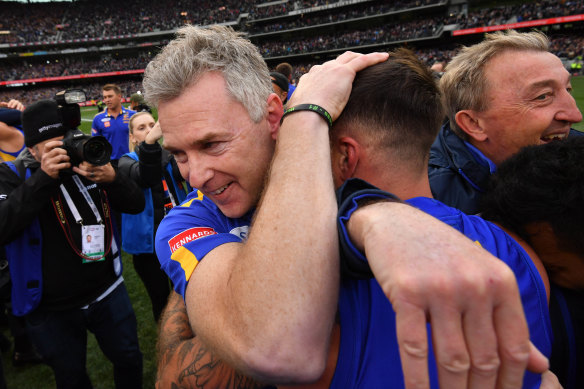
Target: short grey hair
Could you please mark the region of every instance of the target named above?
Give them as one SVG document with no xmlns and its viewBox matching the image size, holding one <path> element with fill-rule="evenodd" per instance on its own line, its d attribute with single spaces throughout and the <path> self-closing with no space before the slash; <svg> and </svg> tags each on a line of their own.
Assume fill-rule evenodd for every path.
<svg viewBox="0 0 584 389">
<path fill-rule="evenodd" d="M 443 105 L 446 113 L 450 120 L 451 129 L 461 138 L 468 140 L 468 136 L 458 125 L 455 120 L 456 113 L 466 109 L 481 111 L 487 109 L 487 94 L 489 86 L 485 76 L 485 65 L 496 56 L 507 51 L 533 51 L 548 52 L 550 43 L 546 35 L 540 32 L 520 33 L 511 29 L 505 32 L 498 32 L 486 35 L 485 40 L 480 43 L 467 47 L 463 47 L 447 66 L 445 71 L 440 80 L 440 85 L 443 95 Z"/>
<path fill-rule="evenodd" d="M 267 114 L 267 100 L 272 91 L 272 87 L 268 69 L 256 46 L 229 27 L 219 26 L 200 27 L 187 25 L 177 30 L 177 35 L 147 66 L 144 73 L 143 84 L 146 100 L 151 104 L 157 107 L 159 103 L 171 100 L 179 96 L 189 87 L 194 84 L 207 72 L 219 71 L 225 79 L 227 91 L 233 98 L 244 106 L 254 122 L 258 122 Z"/>
</svg>

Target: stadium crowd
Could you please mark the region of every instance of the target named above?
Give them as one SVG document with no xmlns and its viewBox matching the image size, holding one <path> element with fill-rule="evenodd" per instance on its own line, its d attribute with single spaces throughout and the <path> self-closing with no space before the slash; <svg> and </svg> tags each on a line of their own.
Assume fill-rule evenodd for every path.
<svg viewBox="0 0 584 389">
<path fill-rule="evenodd" d="M 269 24 L 253 22 L 261 19 L 284 15 L 293 10 L 301 10 L 324 5 L 333 6 L 335 2 L 321 1 L 297 1 L 265 6 L 260 2 L 251 0 L 241 1 L 229 0 L 218 5 L 210 0 L 190 2 L 175 0 L 144 2 L 134 0 L 125 2 L 121 10 L 115 1 L 108 0 L 97 3 L 88 1 L 78 2 L 75 7 L 66 7 L 62 4 L 50 5 L 35 4 L 29 5 L 13 2 L 0 2 L 0 11 L 5 17 L 0 25 L 11 33 L 0 35 L 0 43 L 15 43 L 45 41 L 54 42 L 72 39 L 93 38 L 173 30 L 186 23 L 204 25 L 227 22 L 237 22 L 240 14 L 248 14 L 247 26 L 242 27 L 250 33 L 271 32 L 347 20 L 425 5 L 437 4 L 438 0 L 387 2 L 379 1 L 355 4 L 350 7 L 334 7 L 314 15 L 310 12 L 300 13 L 295 19 Z M 578 0 L 561 3 L 549 0 L 539 2 L 472 10 L 466 14 L 446 15 L 438 24 L 458 23 L 461 28 L 470 28 L 584 13 L 584 0 Z"/>
<path fill-rule="evenodd" d="M 80 1 L 75 8 L 57 4 L 25 6 L 10 2 L 0 2 L 0 12 L 10 9 L 0 28 L 8 28 L 17 34 L 0 35 L 0 43 L 45 41 L 56 42 L 68 39 L 100 37 L 138 33 L 173 30 L 186 23 L 205 25 L 237 21 L 242 14 L 248 14 L 248 22 L 245 27 L 253 44 L 218 26 L 206 29 L 191 26 L 181 29 L 177 37 L 158 54 L 145 49 L 137 54 L 90 56 L 64 56 L 56 60 L 3 60 L 0 64 L 0 81 L 92 74 L 126 70 L 145 70 L 144 75 L 119 77 L 116 85 L 104 85 L 103 78 L 44 84 L 4 87 L 0 91 L 1 112 L 16 100 L 27 106 L 18 125 L 8 125 L 0 121 L 0 130 L 21 131 L 22 138 L 19 153 L 11 152 L 0 154 L 13 164 L 1 164 L 0 210 L 10 218 L 2 218 L 3 242 L 12 263 L 24 252 L 22 241 L 31 242 L 29 234 L 46 234 L 50 239 L 35 239 L 52 250 L 58 246 L 52 238 L 57 237 L 63 241 L 59 248 L 72 246 L 66 255 L 76 260 L 75 277 L 61 275 L 68 270 L 62 264 L 44 271 L 47 278 L 54 277 L 45 286 L 53 299 L 40 300 L 40 293 L 33 297 L 42 308 L 20 301 L 21 313 L 32 323 L 44 315 L 54 315 L 60 331 L 51 338 L 51 328 L 42 324 L 32 333 L 39 350 L 53 370 L 59 388 L 69 386 L 72 372 L 78 387 L 91 387 L 85 369 L 84 349 L 75 348 L 75 353 L 64 353 L 55 343 L 59 338 L 68 339 L 70 332 L 66 327 L 69 320 L 64 312 L 99 312 L 102 296 L 106 305 L 121 301 L 126 309 L 125 334 L 117 331 L 123 326 L 114 325 L 115 309 L 108 310 L 109 320 L 95 320 L 108 328 L 97 341 L 116 368 L 115 379 L 117 388 L 141 387 L 142 368 L 135 323 L 133 312 L 120 276 L 121 269 L 116 262 L 119 253 L 112 225 L 116 223 L 123 233 L 118 246 L 134 256 L 134 267 L 146 255 L 150 261 L 149 268 L 136 269 L 145 283 L 144 275 L 159 270 L 165 287 L 156 307 L 150 290 L 154 320 L 160 321 L 159 368 L 158 382 L 166 384 L 179 378 L 187 381 L 196 375 L 183 374 L 197 368 L 190 359 L 195 353 L 198 358 L 209 357 L 213 363 L 205 364 L 206 382 L 222 382 L 215 387 L 228 387 L 227 382 L 237 385 L 244 382 L 251 387 L 267 387 L 242 376 L 240 372 L 273 382 L 304 382 L 322 377 L 335 387 L 342 387 L 339 376 L 353 370 L 363 372 L 363 377 L 343 377 L 357 381 L 363 378 L 373 388 L 384 375 L 406 382 L 416 369 L 407 369 L 408 357 L 399 354 L 398 346 L 406 336 L 396 328 L 395 346 L 386 326 L 379 326 L 377 320 L 400 321 L 390 313 L 369 318 L 365 308 L 363 315 L 354 315 L 354 301 L 370 303 L 376 307 L 369 312 L 386 312 L 389 297 L 397 314 L 401 314 L 392 290 L 386 290 L 387 285 L 395 285 L 399 292 L 414 294 L 425 307 L 416 321 L 423 333 L 431 329 L 435 348 L 430 355 L 430 364 L 436 363 L 442 385 L 454 379 L 440 363 L 452 348 L 441 346 L 441 339 L 453 340 L 453 336 L 441 336 L 441 317 L 435 310 L 456 299 L 456 319 L 473 313 L 473 320 L 463 321 L 462 326 L 477 328 L 477 321 L 490 323 L 491 341 L 463 342 L 465 351 L 479 344 L 498 347 L 493 354 L 503 365 L 511 363 L 506 358 L 505 346 L 534 343 L 543 355 L 531 351 L 525 354 L 521 371 L 530 362 L 530 371 L 523 382 L 526 388 L 538 388 L 541 381 L 551 380 L 546 358 L 552 358 L 551 370 L 564 382 L 584 383 L 584 369 L 573 369 L 574 365 L 583 366 L 584 342 L 576 331 L 578 355 L 563 349 L 568 326 L 560 328 L 559 319 L 572 320 L 578 329 L 583 322 L 581 293 L 584 281 L 567 282 L 554 262 L 549 265 L 545 256 L 550 252 L 535 245 L 543 228 L 533 235 L 522 223 L 508 234 L 476 216 L 469 217 L 457 209 L 474 215 L 480 211 L 479 198 L 486 192 L 492 175 L 509 160 L 523 147 L 536 143 L 545 143 L 550 160 L 568 152 L 563 149 L 554 150 L 548 145 L 563 139 L 570 147 L 584 149 L 583 138 L 571 126 L 583 118 L 570 92 L 568 68 L 559 60 L 581 58 L 584 54 L 584 37 L 577 35 L 552 35 L 550 40 L 541 34 L 497 33 L 468 51 L 447 44 L 431 48 L 418 48 L 412 53 L 402 48 L 389 54 L 396 62 L 386 61 L 388 53 L 362 54 L 346 53 L 322 66 L 313 60 L 294 64 L 291 82 L 296 84 L 301 75 L 306 75 L 293 96 L 290 88 L 286 105 L 272 94 L 270 79 L 255 76 L 269 74 L 264 59 L 329 50 L 345 50 L 355 47 L 437 36 L 444 25 L 456 23 L 461 28 L 496 25 L 512 22 L 584 13 L 584 0 L 560 3 L 544 0 L 538 3 L 520 4 L 447 16 L 421 17 L 411 14 L 407 21 L 380 22 L 334 34 L 302 35 L 286 40 L 253 37 L 257 34 L 343 21 L 422 5 L 437 4 L 437 0 L 405 1 L 391 4 L 381 1 L 368 2 L 349 8 L 338 7 L 319 14 L 306 13 L 285 23 L 253 23 L 262 19 L 286 14 L 291 11 L 336 3 L 323 0 L 299 0 L 267 5 L 255 0 L 226 0 L 219 5 L 211 0 L 165 0 L 149 2 L 129 0 L 122 7 L 114 1 L 104 0 L 100 2 Z M 117 150 L 102 164 L 78 161 L 73 168 L 70 151 L 62 147 L 61 138 L 67 133 L 61 122 L 61 112 L 52 99 L 56 92 L 76 86 L 84 90 L 90 103 L 100 103 L 101 111 L 92 122 L 92 135 L 103 135 Z M 387 243 L 386 248 L 409 241 L 423 241 L 406 254 L 418 258 L 439 245 L 450 266 L 421 266 L 400 268 L 398 262 L 381 262 L 372 247 L 381 247 L 378 238 L 397 235 L 398 231 L 407 235 L 401 243 Z M 416 207 L 447 221 L 453 216 L 459 221 L 450 223 L 480 245 L 465 240 L 433 223 L 432 232 L 419 239 L 421 231 L 434 221 L 409 207 L 405 214 L 395 213 L 395 203 L 391 201 L 357 206 L 352 192 L 390 198 L 389 194 L 356 181 L 351 178 L 367 179 L 377 186 L 412 202 Z M 345 266 L 357 266 L 346 271 L 338 302 L 329 296 L 338 296 L 337 228 L 335 223 L 314 223 L 315 220 L 335 219 L 338 210 L 332 186 L 339 187 L 347 179 L 349 184 L 340 188 L 339 196 L 354 200 L 355 207 L 342 216 L 347 219 L 343 239 L 352 239 L 356 244 L 342 242 L 343 261 L 357 261 Z M 48 206 L 50 196 L 59 191 L 74 193 L 73 200 L 68 199 L 66 207 L 73 208 L 82 203 L 85 220 L 95 218 L 97 224 L 84 226 L 73 212 L 67 212 L 68 222 L 79 233 L 72 238 L 58 229 L 33 230 L 41 216 L 43 223 L 58 220 L 59 211 Z M 222 126 L 224 118 L 230 130 L 233 121 L 246 131 L 254 131 L 251 137 L 234 136 L 244 141 L 225 153 L 220 149 L 223 141 L 204 141 L 196 137 L 199 131 L 193 124 Z M 348 339 L 338 326 L 356 336 L 349 336 L 355 347 L 365 347 L 381 360 L 391 353 L 394 360 L 401 357 L 405 365 L 391 365 L 392 374 L 386 374 L 388 366 L 366 361 L 347 361 L 348 353 L 341 348 Z M 563 250 L 558 258 L 565 254 L 581 256 L 584 252 L 577 242 L 580 236 L 553 229 L 553 237 L 570 241 L 569 245 L 557 245 Z M 122 105 L 122 96 L 132 96 L 132 107 L 144 102 L 142 91 L 156 107 L 159 124 L 151 113 L 134 111 Z M 413 290 L 403 283 L 398 283 L 384 269 L 402 269 L 407 276 L 424 281 L 416 284 L 430 286 Z M 269 349 L 274 344 L 280 351 L 267 362 L 241 345 L 255 337 L 254 347 Z M 337 346 L 339 369 L 327 370 L 331 366 L 321 366 L 329 354 L 329 334 L 331 345 Z M 564 294 L 569 297 L 567 307 L 575 313 L 574 317 L 547 308 L 548 299 L 555 308 Z M 59 281 L 77 281 L 77 274 L 88 278 L 88 284 L 74 282 L 75 291 L 87 293 L 65 293 Z M 28 197 L 23 187 L 32 182 L 44 188 L 38 199 Z M 108 277 L 103 279 L 87 271 L 87 262 L 98 258 L 98 267 Z M 518 91 L 529 90 L 538 92 L 520 101 L 529 101 L 530 111 L 517 103 Z M 401 104 L 402 96 L 413 88 L 428 91 Z M 214 47 L 197 53 L 202 47 L 215 45 L 225 48 L 224 44 L 243 50 L 226 50 L 215 56 Z M 246 92 L 256 88 L 252 94 L 232 90 L 229 77 L 238 80 Z M 197 119 L 201 109 L 213 112 L 213 123 Z M 389 165 L 403 181 L 394 181 L 382 173 Z M 384 227 L 383 234 L 368 235 L 372 230 L 371 220 Z M 473 67 L 487 48 L 490 50 L 483 68 Z M 197 36 L 205 38 L 196 49 L 187 50 L 179 45 L 192 45 Z M 546 74 L 553 82 L 529 84 L 540 74 Z M 429 67 L 439 63 L 447 68 L 438 77 Z M 368 337 L 358 333 L 361 323 L 377 335 Z M 193 220 L 217 220 L 217 225 L 191 225 Z M 337 106 L 328 105 L 333 95 L 347 98 Z M 480 246 L 505 261 L 509 268 L 493 260 Z M 503 217 L 493 210 L 493 217 L 506 226 L 504 216 L 512 211 L 503 210 Z M 546 208 L 533 197 L 525 200 L 536 209 Z M 43 247 L 42 254 L 30 255 L 38 265 L 48 250 Z M 481 369 L 473 359 L 469 364 L 471 376 Z M 23 277 L 31 277 L 26 267 L 14 266 L 14 272 L 22 271 Z M 274 304 L 260 304 L 267 290 Z M 288 265 L 299 256 L 302 260 L 293 272 Z M 581 196 L 574 203 L 584 201 L 582 190 L 571 189 L 570 193 Z M 183 69 L 179 64 L 198 62 L 206 64 Z M 102 239 L 98 253 L 87 251 L 96 246 L 95 238 Z M 564 205 L 567 209 L 565 218 L 576 213 L 571 204 Z M 291 206 L 286 215 L 281 214 L 282 201 Z M 81 251 L 70 243 L 78 238 L 83 242 Z M 220 353 L 212 356 L 200 339 Z M 514 336 L 494 337 L 503 328 Z M 481 98 L 496 102 L 485 108 L 481 106 Z M 437 201 L 417 198 L 433 197 L 455 208 L 445 207 Z M 284 237 L 292 243 L 291 248 L 278 244 Z M 231 279 L 230 290 L 224 291 L 225 283 L 217 280 Z M 314 200 L 298 199 L 296 189 Z M 409 220 L 419 223 L 415 231 L 409 231 Z M 110 242 L 106 252 L 102 237 L 108 234 Z M 108 194 L 111 193 L 114 213 L 109 212 Z M 459 279 L 458 274 L 475 276 L 471 281 Z M 169 152 L 162 149 L 159 142 L 163 135 Z M 189 205 L 172 209 L 186 197 Z M 306 231 L 298 231 L 293 219 L 306 227 Z M 247 266 L 238 267 L 237 258 L 245 258 Z M 293 191 L 280 177 L 294 181 Z M 560 181 L 560 174 L 540 173 Z M 513 312 L 516 316 L 501 318 L 501 312 Z M 95 211 L 88 196 L 96 201 L 100 212 Z M 281 228 L 273 228 L 274 220 L 283 220 Z M 261 278 L 261 283 L 249 282 L 251 275 Z M 30 204 L 25 210 L 17 211 L 15 205 Z M 171 278 L 176 293 L 170 291 L 167 275 Z M 519 387 L 522 377 L 510 377 L 518 381 L 510 387 Z M 442 285 L 430 282 L 437 273 Z M 162 312 L 170 292 L 170 308 Z M 203 172 L 215 172 L 214 178 L 205 178 Z M 230 266 L 218 265 L 218 255 Z M 230 305 L 233 301 L 244 302 L 235 309 Z M 580 261 L 574 274 L 583 274 Z M 512 374 L 503 368 L 493 374 Z M 218 356 L 228 358 L 229 365 L 218 360 Z M 185 44 L 184 36 L 190 34 L 193 40 Z M 296 350 L 310 351 L 312 359 Z M 148 247 L 144 247 L 142 233 L 147 237 Z M 295 148 L 300 142 L 305 148 L 299 152 Z M 461 272 L 452 271 L 452 267 L 459 264 Z M 177 333 L 184 337 L 178 339 L 168 339 Z M 262 236 L 262 244 L 256 244 L 256 236 Z M 375 291 L 370 295 L 362 294 L 364 289 Z M 260 203 L 260 195 L 264 189 L 263 181 L 267 187 Z M 510 268 L 518 278 L 508 277 Z M 81 323 L 85 323 L 83 316 L 74 316 Z M 191 120 L 183 121 L 183 114 L 190 115 Z M 204 264 L 193 271 L 204 256 Z M 416 77 L 399 77 L 403 74 L 415 74 Z M 216 65 L 221 72 L 208 71 Z M 477 261 L 485 261 L 485 266 L 476 266 Z M 294 104 L 298 110 L 284 110 Z M 378 212 L 385 216 L 383 221 L 377 218 Z M 261 104 L 267 105 L 266 112 L 260 110 Z M 322 104 L 326 108 L 301 103 Z M 465 166 L 455 166 L 462 158 Z M 189 366 L 180 365 L 181 360 L 189 362 Z M 323 237 L 316 244 L 313 236 Z M 254 232 L 249 228 L 253 216 Z M 381 150 L 388 145 L 397 149 Z M 310 366 L 315 359 L 319 368 Z M 461 100 L 469 106 L 456 105 Z M 378 142 L 378 135 L 388 142 Z M 568 143 L 579 137 L 581 142 Z M 18 228 L 12 228 L 15 221 L 19 222 Z M 287 328 L 288 323 L 294 323 L 294 328 Z M 483 128 L 473 126 L 480 121 Z M 213 273 L 229 277 L 213 277 Z M 429 377 L 436 384 L 438 377 Z M 154 247 L 155 234 L 157 242 L 156 253 Z M 85 343 L 81 337 L 74 342 Z M 484 374 L 474 380 L 486 379 Z M 313 156 L 314 160 L 305 159 L 307 155 Z M 573 185 L 573 179 L 563 185 Z M 300 287 L 306 293 L 296 293 Z M 239 65 L 223 67 L 226 63 Z M 338 68 L 350 71 L 335 72 Z M 498 85 L 489 89 L 484 85 Z M 413 325 L 407 332 L 415 332 Z M 431 360 L 435 352 L 437 362 Z M 269 321 L 270 326 L 259 325 Z M 430 318 L 431 327 L 425 326 Z M 382 130 L 385 134 L 372 134 Z M 301 373 L 294 370 L 299 365 Z M 362 252 L 355 253 L 355 246 Z M 193 192 L 191 186 L 200 189 Z M 578 387 L 566 385 L 566 389 Z M 476 172 L 480 177 L 474 181 Z"/>
<path fill-rule="evenodd" d="M 106 72 L 120 70 L 140 70 L 145 68 L 151 57 L 144 52 L 134 57 L 126 58 L 117 58 L 107 55 L 100 59 L 76 58 L 70 57 L 56 63 L 29 64 L 13 63 L 0 65 L 0 80 L 6 81 L 70 75 L 77 75 Z M 354 46 L 378 43 L 387 38 L 387 32 L 373 29 L 364 31 L 358 31 L 341 35 L 336 38 L 330 37 L 318 37 L 311 40 L 299 39 L 290 46 L 283 46 L 276 43 L 265 44 L 259 48 L 265 57 L 312 51 L 336 48 L 348 48 Z M 560 58 L 571 59 L 584 56 L 584 37 L 574 36 L 556 35 L 551 37 L 551 51 Z M 42 98 L 49 98 L 57 91 L 63 89 L 63 85 L 56 87 L 43 87 L 38 85 L 32 89 L 5 89 L 0 91 L 0 96 L 5 99 L 14 98 L 28 104 Z M 447 64 L 457 51 L 457 48 L 417 48 L 416 53 L 423 62 L 430 66 L 437 62 Z M 295 64 L 293 72 L 293 80 L 297 80 L 311 68 L 313 62 L 303 62 Z M 119 82 L 124 92 L 127 96 L 141 89 L 135 81 Z M 82 88 L 87 90 L 88 96 L 95 100 L 99 98 L 99 84 L 94 83 L 89 85 L 83 84 Z M 394 36 L 392 40 L 401 39 Z"/>
</svg>

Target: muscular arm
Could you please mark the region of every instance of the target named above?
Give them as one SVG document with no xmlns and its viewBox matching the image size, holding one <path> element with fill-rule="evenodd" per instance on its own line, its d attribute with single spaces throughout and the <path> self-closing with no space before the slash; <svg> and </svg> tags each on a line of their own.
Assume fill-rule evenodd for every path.
<svg viewBox="0 0 584 389">
<path fill-rule="evenodd" d="M 186 294 L 187 310 L 196 333 L 226 361 L 238 369 L 263 381 L 282 382 L 308 382 L 318 379 L 325 367 L 330 335 L 335 315 L 339 282 L 338 247 L 335 221 L 336 210 L 331 169 L 327 122 L 313 112 L 298 112 L 286 118 L 279 130 L 276 150 L 267 185 L 247 241 L 243 244 L 224 244 L 210 252 L 197 267 L 188 284 Z M 340 113 L 349 95 L 353 78 L 359 69 L 388 58 L 385 54 L 362 55 L 347 53 L 338 60 L 316 68 L 303 84 L 309 89 L 302 89 L 302 81 L 290 104 L 311 103 L 323 106 L 336 118 Z M 280 101 L 279 112 L 273 112 L 278 122 L 282 111 Z M 328 72 L 329 77 L 317 77 L 321 70 Z M 273 94 L 268 101 L 280 100 Z"/>
<path fill-rule="evenodd" d="M 514 275 L 508 266 L 447 225 L 405 204 L 393 203 L 378 203 L 361 208 L 354 213 L 347 226 L 352 240 L 357 248 L 364 251 L 374 274 L 395 309 L 398 341 L 407 388 L 428 385 L 427 364 L 428 345 L 426 331 L 426 321 L 431 321 L 433 342 L 441 387 L 471 387 L 479 381 L 493 388 L 497 383 L 503 387 L 520 387 L 525 368 L 530 367 L 533 372 L 542 372 L 548 367 L 545 358 L 530 345 L 529 334 Z M 424 253 L 423 246 L 432 248 Z"/>
<path fill-rule="evenodd" d="M 265 386 L 237 372 L 214 356 L 193 332 L 190 327 L 185 305 L 181 296 L 173 292 L 170 297 L 166 308 L 161 318 L 157 348 L 158 352 L 158 365 L 156 385 L 156 389 L 175 388 L 208 388 L 259 389 Z"/>
</svg>

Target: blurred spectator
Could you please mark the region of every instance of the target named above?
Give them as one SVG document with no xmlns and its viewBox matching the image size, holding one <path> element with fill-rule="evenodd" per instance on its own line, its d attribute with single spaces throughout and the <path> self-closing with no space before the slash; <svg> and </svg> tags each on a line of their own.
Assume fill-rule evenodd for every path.
<svg viewBox="0 0 584 389">
<path fill-rule="evenodd" d="M 136 215 L 122 214 L 122 248 L 127 252 L 133 255 L 133 264 L 136 271 L 143 283 L 151 300 L 154 319 L 157 323 L 166 304 L 171 290 L 170 281 L 166 274 L 162 269 L 154 251 L 154 237 L 159 224 L 168 211 L 182 202 L 191 189 L 181 176 L 173 156 L 166 150 L 162 149 L 158 141 L 162 136 L 160 125 L 155 122 L 151 114 L 147 112 L 137 112 L 130 120 L 129 126 L 130 136 L 130 148 L 132 152 L 122 156 L 119 162 L 119 168 L 120 172 L 135 181 L 143 190 L 146 202 L 146 206 L 143 212 Z"/>
</svg>

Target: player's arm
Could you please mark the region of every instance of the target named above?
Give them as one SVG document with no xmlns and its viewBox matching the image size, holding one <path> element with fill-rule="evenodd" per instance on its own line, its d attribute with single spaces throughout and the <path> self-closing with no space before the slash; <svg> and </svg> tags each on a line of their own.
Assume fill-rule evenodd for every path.
<svg viewBox="0 0 584 389">
<path fill-rule="evenodd" d="M 184 302 L 180 295 L 173 292 L 170 297 L 160 322 L 159 334 L 157 347 L 158 353 L 158 364 L 156 384 L 156 389 L 185 388 L 215 388 L 234 389 L 261 388 L 265 386 L 237 372 L 214 356 L 209 350 L 191 330 Z"/>
<path fill-rule="evenodd" d="M 319 378 L 325 367 L 338 296 L 339 274 L 336 216 L 337 210 L 330 161 L 330 151 L 327 122 L 314 112 L 298 112 L 286 117 L 278 130 L 282 107 L 280 99 L 273 93 L 268 100 L 269 121 L 278 132 L 278 141 L 267 184 L 248 239 L 244 244 L 224 244 L 209 252 L 197 266 L 187 286 L 186 301 L 190 320 L 198 336 L 226 361 L 241 371 L 267 382 L 310 382 Z M 322 106 L 336 119 L 349 97 L 352 81 L 357 71 L 387 58 L 387 54 L 378 53 L 369 55 L 346 53 L 336 60 L 313 68 L 310 75 L 298 86 L 290 105 L 309 103 Z"/>
<path fill-rule="evenodd" d="M 542 372 L 547 369 L 547 359 L 530 344 L 528 330 L 514 274 L 505 264 L 452 228 L 432 217 L 407 205 L 393 202 L 380 202 L 356 209 L 347 224 L 349 235 L 356 248 L 363 251 L 374 274 L 395 310 L 398 342 L 407 387 L 429 387 L 427 368 L 428 343 L 426 331 L 427 320 L 432 322 L 432 336 L 441 387 L 456 388 L 474 387 L 478 384 L 488 387 L 521 387 L 523 373 L 526 367 L 535 372 Z"/>
</svg>

